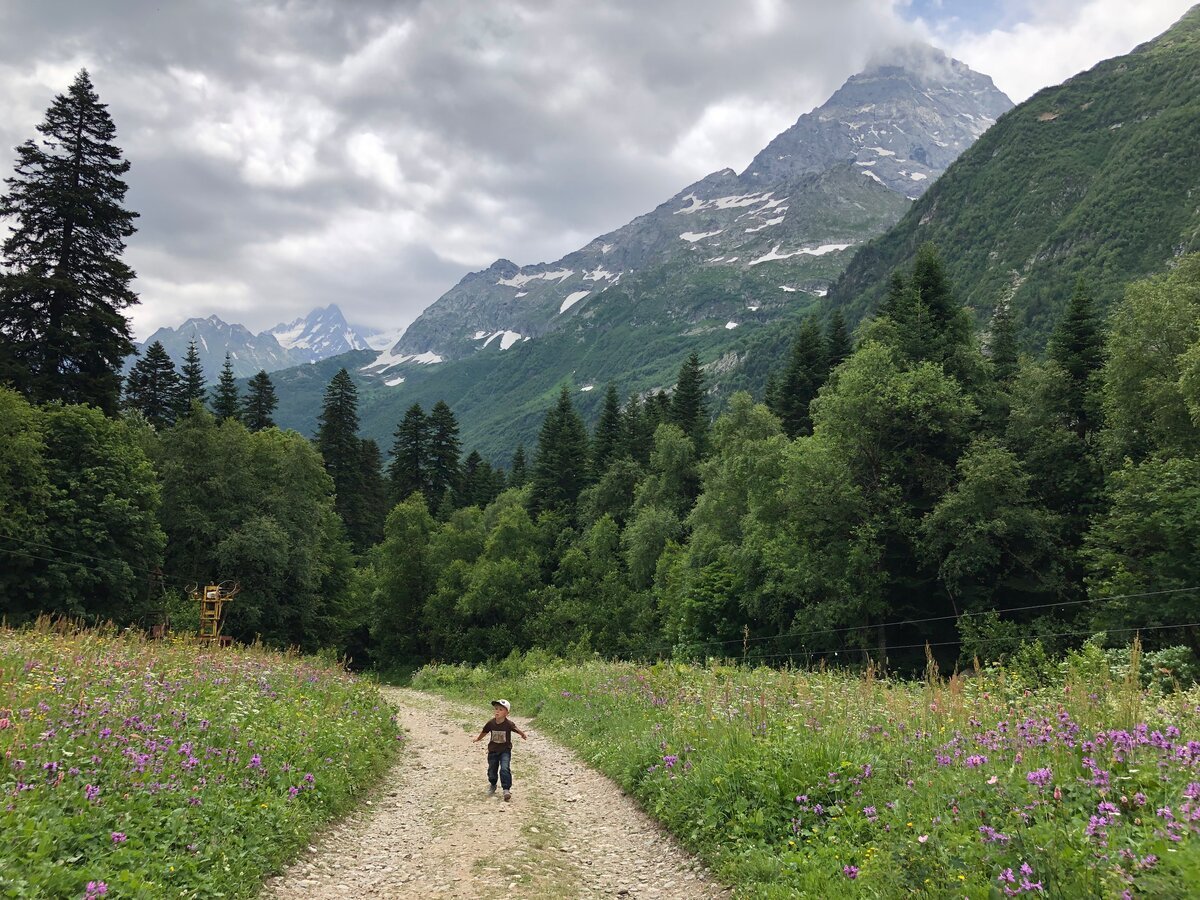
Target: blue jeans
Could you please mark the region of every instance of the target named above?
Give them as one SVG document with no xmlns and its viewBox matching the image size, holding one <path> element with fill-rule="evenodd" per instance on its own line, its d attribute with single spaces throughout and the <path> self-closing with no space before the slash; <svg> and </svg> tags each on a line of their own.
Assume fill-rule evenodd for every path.
<svg viewBox="0 0 1200 900">
<path fill-rule="evenodd" d="M 507 791 L 511 789 L 512 783 L 512 778 L 510 766 L 511 758 L 511 751 L 504 751 L 488 754 L 488 781 L 494 788 L 497 783 L 497 772 L 503 790 Z"/>
</svg>

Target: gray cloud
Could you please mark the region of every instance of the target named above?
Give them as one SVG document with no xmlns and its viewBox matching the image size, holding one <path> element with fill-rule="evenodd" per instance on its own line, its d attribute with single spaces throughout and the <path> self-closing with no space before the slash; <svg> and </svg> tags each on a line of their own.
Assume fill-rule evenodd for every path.
<svg viewBox="0 0 1200 900">
<path fill-rule="evenodd" d="M 716 168 L 743 166 L 771 137 L 826 97 L 871 57 L 937 29 L 897 0 L 749 0 L 743 4 L 709 0 L 507 0 L 487 4 L 471 0 L 314 0 L 84 3 L 0 3 L 0 148 L 30 137 L 48 102 L 86 64 L 116 121 L 122 145 L 131 161 L 129 204 L 143 215 L 129 251 L 144 304 L 134 313 L 137 332 L 212 312 L 260 329 L 334 301 L 355 321 L 382 327 L 406 323 L 463 275 L 503 255 L 521 263 L 550 260 L 621 224 Z M 1002 61 L 1002 38 L 962 30 L 938 32 L 949 48 Z"/>
</svg>

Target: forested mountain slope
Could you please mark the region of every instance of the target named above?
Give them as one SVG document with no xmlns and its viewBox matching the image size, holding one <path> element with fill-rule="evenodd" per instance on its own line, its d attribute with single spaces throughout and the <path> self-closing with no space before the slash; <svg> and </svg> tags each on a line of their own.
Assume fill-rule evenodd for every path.
<svg viewBox="0 0 1200 900">
<path fill-rule="evenodd" d="M 859 251 L 829 296 L 853 321 L 877 308 L 890 272 L 910 262 L 920 244 L 931 241 L 939 247 L 963 299 L 984 321 L 998 303 L 1007 302 L 1031 344 L 1042 344 L 1080 276 L 1084 277 L 1103 309 L 1119 296 L 1125 283 L 1160 269 L 1170 260 L 1200 248 L 1200 7 L 1193 7 L 1172 29 L 1126 55 L 1108 60 L 1056 87 L 1046 88 L 1008 113 L 953 164 L 892 229 Z"/>
</svg>

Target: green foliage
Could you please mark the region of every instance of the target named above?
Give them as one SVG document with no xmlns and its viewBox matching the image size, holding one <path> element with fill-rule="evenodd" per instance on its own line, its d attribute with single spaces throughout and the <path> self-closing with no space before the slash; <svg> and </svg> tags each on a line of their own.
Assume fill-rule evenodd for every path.
<svg viewBox="0 0 1200 900">
<path fill-rule="evenodd" d="M 206 380 L 195 339 L 189 341 L 184 361 L 180 371 L 179 402 L 177 416 L 189 415 L 195 403 L 203 404 L 206 398 Z"/>
<path fill-rule="evenodd" d="M 56 613 L 126 624 L 144 619 L 158 603 L 149 592 L 153 573 L 162 561 L 164 537 L 157 521 L 160 491 L 137 434 L 138 424 L 109 419 L 92 407 L 52 405 L 33 409 L 10 392 L 0 390 L 0 441 L 3 445 L 7 478 L 0 496 L 0 552 L 4 557 L 5 576 L 0 576 L 0 611 L 12 622 L 22 622 L 42 613 Z"/>
<path fill-rule="evenodd" d="M 227 632 L 242 641 L 258 636 L 276 646 L 297 645 L 311 650 L 344 637 L 336 600 L 347 582 L 350 560 L 344 530 L 334 506 L 332 481 L 312 444 L 295 433 L 272 429 L 251 433 L 237 421 L 218 422 L 205 412 L 186 418 L 162 435 L 156 463 L 162 487 L 162 526 L 167 535 L 166 570 L 179 582 L 210 583 L 227 579 L 239 580 L 244 590 L 229 610 Z"/>
<path fill-rule="evenodd" d="M 1104 629 L 1155 628 L 1143 638 L 1152 645 L 1160 646 L 1182 636 L 1200 659 L 1200 628 L 1193 626 L 1178 632 L 1161 627 L 1200 621 L 1196 614 L 1200 580 L 1200 510 L 1200 457 L 1150 459 L 1137 463 L 1127 460 L 1124 466 L 1109 477 L 1107 512 L 1098 518 L 1088 538 L 1086 554 L 1090 569 L 1089 590 L 1101 601 L 1096 613 L 1098 626 Z"/>
<path fill-rule="evenodd" d="M 0 219 L 12 219 L 11 228 L 0 248 L 6 270 L 0 276 L 0 331 L 5 337 L 0 354 L 0 373 L 36 402 L 90 403 L 111 414 L 117 410 L 121 364 L 134 350 L 124 310 L 139 301 L 130 286 L 135 273 L 121 258 L 137 215 L 123 207 L 127 188 L 124 178 L 130 167 L 115 144 L 116 130 L 105 104 L 101 104 L 86 69 L 82 68 L 65 94 L 57 95 L 37 129 L 43 137 L 18 145 L 14 174 L 4 180 L 8 190 L 0 199 Z"/>
<path fill-rule="evenodd" d="M 260 371 L 249 381 L 247 394 L 241 414 L 242 420 L 251 431 L 258 431 L 276 426 L 272 416 L 278 405 L 278 399 L 272 381 L 266 371 Z"/>
<path fill-rule="evenodd" d="M 227 352 L 217 384 L 212 393 L 211 402 L 212 411 L 220 423 L 229 420 L 239 420 L 241 412 L 241 400 L 233 370 L 232 360 Z"/>
<path fill-rule="evenodd" d="M 1115 467 L 1126 455 L 1136 460 L 1156 452 L 1185 455 L 1200 452 L 1200 420 L 1197 416 L 1197 362 L 1200 358 L 1200 259 L 1200 254 L 1183 258 L 1172 272 L 1132 284 L 1110 318 L 1106 357 L 1102 375 L 1104 412 L 1107 426 L 1104 438 L 1106 453 Z"/>
<path fill-rule="evenodd" d="M 140 413 L 149 424 L 160 430 L 172 424 L 183 405 L 182 385 L 174 364 L 160 341 L 156 341 L 147 347 L 145 353 L 131 368 L 125 382 L 123 402 L 125 408 Z"/>
<path fill-rule="evenodd" d="M 704 377 L 698 354 L 692 353 L 680 368 L 674 392 L 671 398 L 670 421 L 682 429 L 699 453 L 703 453 L 705 446 L 709 421 L 705 395 Z"/>
<path fill-rule="evenodd" d="M 0 788 L 9 799 L 0 813 L 0 893 L 15 897 L 82 897 L 89 882 L 105 882 L 109 897 L 254 897 L 268 874 L 299 853 L 326 823 L 348 811 L 391 760 L 402 737 L 377 689 L 315 659 L 272 653 L 256 648 L 207 652 L 190 643 L 151 643 L 94 632 L 13 631 L 0 629 L 0 757 L 14 762 L 0 773 Z"/>
<path fill-rule="evenodd" d="M 547 510 L 573 514 L 575 504 L 589 477 L 589 441 L 581 419 L 575 410 L 565 384 L 561 389 L 557 404 L 545 417 L 539 439 L 532 475 L 531 509 L 536 513 Z"/>
</svg>

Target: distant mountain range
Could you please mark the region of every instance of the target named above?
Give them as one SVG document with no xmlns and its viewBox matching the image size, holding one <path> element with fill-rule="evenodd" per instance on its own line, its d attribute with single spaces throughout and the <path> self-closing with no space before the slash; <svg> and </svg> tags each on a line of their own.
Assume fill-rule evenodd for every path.
<svg viewBox="0 0 1200 900">
<path fill-rule="evenodd" d="M 226 323 L 217 316 L 189 319 L 177 328 L 160 328 L 138 346 L 139 350 L 159 340 L 176 363 L 182 362 L 190 341 L 195 340 L 202 364 L 209 379 L 214 381 L 228 352 L 236 377 L 248 377 L 262 370 L 269 372 L 318 361 L 353 351 L 371 349 L 371 345 L 358 328 L 349 325 L 338 306 L 332 305 L 315 309 L 306 316 L 256 334 L 239 324 Z"/>
</svg>

